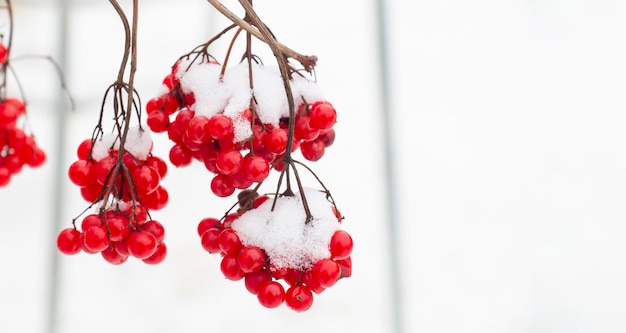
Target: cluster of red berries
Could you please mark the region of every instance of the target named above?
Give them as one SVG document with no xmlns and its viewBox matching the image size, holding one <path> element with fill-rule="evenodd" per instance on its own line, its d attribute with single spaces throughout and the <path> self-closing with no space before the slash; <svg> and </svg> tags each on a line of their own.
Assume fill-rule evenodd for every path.
<svg viewBox="0 0 626 333">
<path fill-rule="evenodd" d="M 68 175 L 71 182 L 80 187 L 80 193 L 87 202 L 93 203 L 102 199 L 107 190 L 116 199 L 126 202 L 137 201 L 148 210 L 160 210 L 167 204 L 169 197 L 167 190 L 160 183 L 167 173 L 167 165 L 164 160 L 149 153 L 143 160 L 126 151 L 120 161 L 118 149 L 109 149 L 107 155 L 96 160 L 92 155 L 92 139 L 86 139 L 79 146 L 77 150 L 78 159 L 69 166 Z"/>
<path fill-rule="evenodd" d="M 341 278 L 350 277 L 352 268 L 351 255 L 353 244 L 352 238 L 346 231 L 339 229 L 334 232 L 328 243 L 329 256 L 318 260 L 310 265 L 297 265 L 293 267 L 286 265 L 278 267 L 263 247 L 252 244 L 244 244 L 236 230 L 232 228 L 232 224 L 247 212 L 256 209 L 269 199 L 267 195 L 255 197 L 249 210 L 243 209 L 235 213 L 228 214 L 222 221 L 211 217 L 203 219 L 198 225 L 197 230 L 200 237 L 202 246 L 207 252 L 222 255 L 220 266 L 221 271 L 228 280 L 238 281 L 243 279 L 247 290 L 256 296 L 260 304 L 268 308 L 275 308 L 284 303 L 291 309 L 297 312 L 307 311 L 312 305 L 314 294 L 319 294 L 336 283 Z"/>
<path fill-rule="evenodd" d="M 62 230 L 57 237 L 57 248 L 66 255 L 73 255 L 82 251 L 89 254 L 99 253 L 108 262 L 115 265 L 122 264 L 131 256 L 149 264 L 158 264 L 164 260 L 167 250 L 164 240 L 165 232 L 161 223 L 155 220 L 149 220 L 147 210 L 139 205 L 134 207 L 129 204 L 117 204 L 99 214 L 91 214 L 84 217 L 80 226 L 80 230 L 70 227 Z"/>
<path fill-rule="evenodd" d="M 0 187 L 6 186 L 10 181 L 12 176 L 20 172 L 25 165 L 32 167 L 39 167 L 46 161 L 46 154 L 37 144 L 33 136 L 28 134 L 18 126 L 19 121 L 25 112 L 25 105 L 20 99 L 14 98 L 6 98 L 0 101 Z"/>
<path fill-rule="evenodd" d="M 220 197 L 228 197 L 238 189 L 242 190 L 266 179 L 272 167 L 281 170 L 283 157 L 287 151 L 289 118 L 283 116 L 278 124 L 263 123 L 256 113 L 249 108 L 225 114 L 224 110 L 210 116 L 199 114 L 195 111 L 196 98 L 192 89 L 184 86 L 177 77 L 178 66 L 174 66 L 172 72 L 162 81 L 167 90 L 148 102 L 146 108 L 148 115 L 147 122 L 152 131 L 158 133 L 167 132 L 169 139 L 175 144 L 171 147 L 169 158 L 173 165 L 180 167 L 188 166 L 195 159 L 204 164 L 207 169 L 214 174 L 211 183 L 211 192 Z M 315 161 L 322 157 L 326 148 L 334 142 L 335 134 L 333 127 L 337 116 L 334 107 L 327 101 L 318 101 L 311 104 L 304 103 L 300 105 L 296 114 L 292 151 L 300 150 L 305 159 Z M 249 135 L 245 138 L 237 138 L 237 127 L 242 125 L 247 127 Z"/>
<path fill-rule="evenodd" d="M 132 153 L 126 149 L 120 159 L 119 149 L 112 147 L 101 147 L 97 144 L 105 145 L 106 140 L 96 141 L 95 146 L 91 139 L 85 139 L 77 149 L 77 159 L 68 167 L 68 176 L 71 182 L 80 187 L 80 192 L 85 201 L 95 204 L 99 202 L 107 207 L 101 207 L 98 214 L 91 214 L 83 218 L 80 230 L 74 227 L 67 228 L 58 233 L 57 246 L 62 253 L 70 255 L 83 251 L 90 254 L 100 253 L 105 260 L 112 264 L 122 264 L 130 256 L 140 259 L 149 264 L 158 264 L 164 260 L 167 250 L 164 242 L 164 229 L 160 222 L 149 219 L 149 210 L 159 210 L 166 206 L 169 197 L 168 193 L 160 183 L 167 172 L 167 165 L 164 160 L 151 154 L 151 140 L 148 151 Z M 105 204 L 111 199 L 111 204 Z M 145 155 L 145 158 L 136 157 Z"/>
</svg>

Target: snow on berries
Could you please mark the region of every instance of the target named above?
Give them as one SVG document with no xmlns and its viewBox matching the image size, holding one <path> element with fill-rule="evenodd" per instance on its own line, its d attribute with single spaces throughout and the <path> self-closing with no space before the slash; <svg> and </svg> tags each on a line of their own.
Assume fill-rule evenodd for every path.
<svg viewBox="0 0 626 333">
<path fill-rule="evenodd" d="M 117 135 L 111 134 L 104 136 L 93 143 L 91 139 L 84 140 L 77 149 L 77 159 L 68 167 L 68 176 L 71 182 L 80 187 L 80 193 L 85 200 L 93 205 L 105 205 L 97 207 L 98 213 L 86 216 L 83 220 L 80 231 L 75 228 L 68 228 L 60 232 L 57 242 L 58 249 L 64 254 L 75 254 L 82 250 L 87 253 L 100 253 L 105 260 L 112 264 L 121 264 L 130 256 L 140 259 L 149 264 L 158 264 L 165 258 L 166 247 L 163 241 L 165 232 L 161 223 L 148 219 L 148 211 L 165 208 L 169 198 L 168 193 L 160 183 L 167 172 L 167 165 L 164 160 L 151 154 L 152 141 L 148 132 L 136 127 L 129 129 L 126 137 L 125 150 L 120 159 L 119 152 L 120 144 Z"/>
<path fill-rule="evenodd" d="M 211 183 L 212 192 L 220 197 L 230 196 L 237 190 L 245 189 L 266 179 L 271 168 L 280 168 L 288 146 L 289 110 L 279 70 L 274 67 L 267 67 L 254 63 L 249 67 L 245 61 L 224 71 L 223 66 L 214 61 L 198 62 L 182 59 L 173 68 L 172 72 L 164 79 L 162 92 L 147 103 L 148 125 L 154 133 L 167 132 L 169 138 L 174 144 L 170 150 L 169 159 L 176 167 L 186 167 L 196 160 L 204 164 L 207 169 L 214 174 Z M 325 149 L 335 141 L 333 126 L 336 121 L 336 112 L 333 106 L 325 100 L 317 84 L 301 75 L 294 75 L 291 80 L 292 92 L 299 106 L 295 118 L 295 127 L 291 150 L 300 150 L 304 158 L 311 161 L 317 161 L 323 156 Z M 251 77 L 253 88 L 249 88 Z"/>
<path fill-rule="evenodd" d="M 125 151 L 120 159 L 118 147 L 120 143 L 115 140 L 116 136 L 111 134 L 95 141 L 92 148 L 91 138 L 84 140 L 77 149 L 77 158 L 68 168 L 68 177 L 75 185 L 79 186 L 82 197 L 89 203 L 94 203 L 102 200 L 109 195 L 118 200 L 129 202 L 134 200 L 149 210 L 160 210 L 167 204 L 169 196 L 168 192 L 160 183 L 167 172 L 167 165 L 164 160 L 151 154 L 152 144 L 149 132 L 134 127 L 129 133 Z"/>
<path fill-rule="evenodd" d="M 298 193 L 272 198 L 266 195 L 254 197 L 254 192 L 245 192 L 249 196 L 241 201 L 242 207 L 238 212 L 229 214 L 221 221 L 214 218 L 205 218 L 197 226 L 203 248 L 209 253 L 220 254 L 222 258 L 220 268 L 226 278 L 235 281 L 244 280 L 246 289 L 257 297 L 260 304 L 269 308 L 279 307 L 284 301 L 290 309 L 299 312 L 309 309 L 313 301 L 313 293 L 318 294 L 337 283 L 339 279 L 351 276 L 351 255 L 353 243 L 349 234 L 340 228 L 342 217 L 336 214 L 336 209 L 328 200 L 325 192 L 306 188 L 304 196 Z M 308 210 L 311 216 L 306 216 L 302 197 L 306 197 Z M 250 200 L 250 205 L 246 205 L 246 200 Z"/>
</svg>

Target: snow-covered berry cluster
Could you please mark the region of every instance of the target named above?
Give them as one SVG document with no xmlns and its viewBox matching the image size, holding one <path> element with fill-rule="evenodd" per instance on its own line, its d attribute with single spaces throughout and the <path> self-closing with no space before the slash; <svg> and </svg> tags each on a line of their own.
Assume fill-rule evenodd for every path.
<svg viewBox="0 0 626 333">
<path fill-rule="evenodd" d="M 120 160 L 118 148 L 119 144 L 115 135 L 108 135 L 94 142 L 92 149 L 92 139 L 86 139 L 79 146 L 77 150 L 77 159 L 68 168 L 69 179 L 76 185 L 80 187 L 80 193 L 87 202 L 92 203 L 102 200 L 108 193 L 118 200 L 129 202 L 134 200 L 149 210 L 160 210 L 167 204 L 169 197 L 168 192 L 160 183 L 167 173 L 167 165 L 164 160 L 152 154 L 152 142 L 149 133 L 138 128 L 134 128 L 129 133 L 124 153 Z"/>
<path fill-rule="evenodd" d="M 63 254 L 76 254 L 82 250 L 87 253 L 101 253 L 105 260 L 113 264 L 121 264 L 130 256 L 140 259 L 149 264 L 158 264 L 165 258 L 164 229 L 161 223 L 148 218 L 150 210 L 158 210 L 165 207 L 169 198 L 167 190 L 160 184 L 167 171 L 167 165 L 164 160 L 152 154 L 152 141 L 149 134 L 140 128 L 132 128 L 126 137 L 124 151 L 120 158 L 118 137 L 113 134 L 102 137 L 93 143 L 91 139 L 84 140 L 77 149 L 77 159 L 68 168 L 69 179 L 80 188 L 80 193 L 85 200 L 93 205 L 99 204 L 98 213 L 86 216 L 82 221 L 80 231 L 76 227 L 63 229 L 57 238 L 57 246 Z"/>
<path fill-rule="evenodd" d="M 194 159 L 204 164 L 207 169 L 214 174 L 211 183 L 212 192 L 219 197 L 228 197 L 238 189 L 243 190 L 266 179 L 272 168 L 282 169 L 282 160 L 289 146 L 289 106 L 280 74 L 277 68 L 243 62 L 226 70 L 215 61 L 201 62 L 181 60 L 174 66 L 171 73 L 164 78 L 162 91 L 147 103 L 148 125 L 156 133 L 167 132 L 169 139 L 175 144 L 171 147 L 169 158 L 173 165 L 180 167 L 188 166 Z M 326 148 L 334 142 L 335 133 L 333 127 L 338 117 L 332 104 L 325 100 L 316 83 L 296 73 L 290 81 L 298 108 L 295 114 L 295 125 L 291 146 L 291 153 L 299 149 L 305 159 L 315 161 L 322 157 Z"/>
<path fill-rule="evenodd" d="M 351 276 L 351 255 L 353 244 L 351 236 L 340 228 L 342 217 L 336 208 L 329 203 L 324 192 L 306 189 L 303 196 L 298 193 L 288 196 L 271 197 L 267 195 L 256 196 L 254 191 L 245 192 L 240 197 L 241 208 L 238 212 L 229 214 L 221 221 L 215 218 L 205 218 L 198 225 L 197 231 L 201 238 L 202 247 L 209 253 L 219 253 L 222 257 L 220 268 L 226 278 L 235 281 L 244 280 L 246 289 L 257 297 L 259 303 L 268 308 L 275 308 L 284 303 L 291 309 L 298 312 L 308 310 L 312 305 L 314 293 L 319 294 L 336 283 L 339 279 Z M 302 197 L 306 198 L 310 216 L 303 211 Z"/>
</svg>

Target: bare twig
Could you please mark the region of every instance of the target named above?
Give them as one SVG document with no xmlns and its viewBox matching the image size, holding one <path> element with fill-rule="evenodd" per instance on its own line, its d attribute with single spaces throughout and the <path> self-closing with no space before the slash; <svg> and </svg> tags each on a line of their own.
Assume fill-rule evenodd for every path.
<svg viewBox="0 0 626 333">
<path fill-rule="evenodd" d="M 226 17 L 249 33 L 253 35 L 258 39 L 268 44 L 270 43 L 269 39 L 273 39 L 275 45 L 282 55 L 294 59 L 301 63 L 304 68 L 309 72 L 312 71 L 315 66 L 318 59 L 316 56 L 307 56 L 296 52 L 284 45 L 278 42 L 273 37 L 268 39 L 268 36 L 262 33 L 260 27 L 255 28 L 254 26 L 242 19 L 228 9 L 218 0 L 206 0 L 215 8 Z"/>
</svg>

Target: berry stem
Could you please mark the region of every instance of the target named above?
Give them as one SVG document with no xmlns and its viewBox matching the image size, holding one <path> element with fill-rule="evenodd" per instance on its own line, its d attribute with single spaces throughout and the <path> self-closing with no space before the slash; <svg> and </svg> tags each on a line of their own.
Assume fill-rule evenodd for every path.
<svg viewBox="0 0 626 333">
<path fill-rule="evenodd" d="M 226 69 L 234 44 L 235 43 L 237 38 L 243 29 L 239 28 L 235 33 L 231 41 L 227 50 L 225 58 L 223 62 L 222 68 L 220 74 L 220 80 L 222 79 L 225 73 Z"/>
<path fill-rule="evenodd" d="M 124 52 L 117 79 L 112 85 L 107 88 L 100 113 L 99 123 L 94 131 L 94 136 L 91 143 L 95 143 L 96 138 L 103 133 L 102 124 L 104 109 L 108 93 L 112 90 L 115 125 L 118 134 L 119 144 L 117 160 L 107 176 L 107 181 L 105 181 L 104 190 L 99 197 L 98 201 L 102 200 L 101 210 L 106 209 L 111 192 L 116 187 L 114 183 L 118 178 L 118 174 L 122 173 L 121 177 L 125 179 L 128 184 L 128 191 L 134 206 L 137 199 L 137 192 L 130 171 L 123 161 L 125 150 L 125 145 L 131 122 L 133 112 L 133 108 L 137 110 L 138 117 L 140 117 L 140 106 L 138 106 L 134 99 L 136 92 L 134 86 L 134 79 L 137 67 L 137 45 L 136 41 L 137 37 L 138 19 L 138 0 L 133 0 L 132 25 L 130 24 L 124 11 L 116 0 L 109 0 L 121 19 L 124 29 L 125 37 Z M 125 71 L 130 59 L 130 63 L 128 83 L 124 82 Z M 113 193 L 118 197 L 122 197 L 124 193 Z M 124 93 L 126 93 L 127 99 L 124 101 Z M 120 191 L 125 190 L 121 187 Z"/>
</svg>

